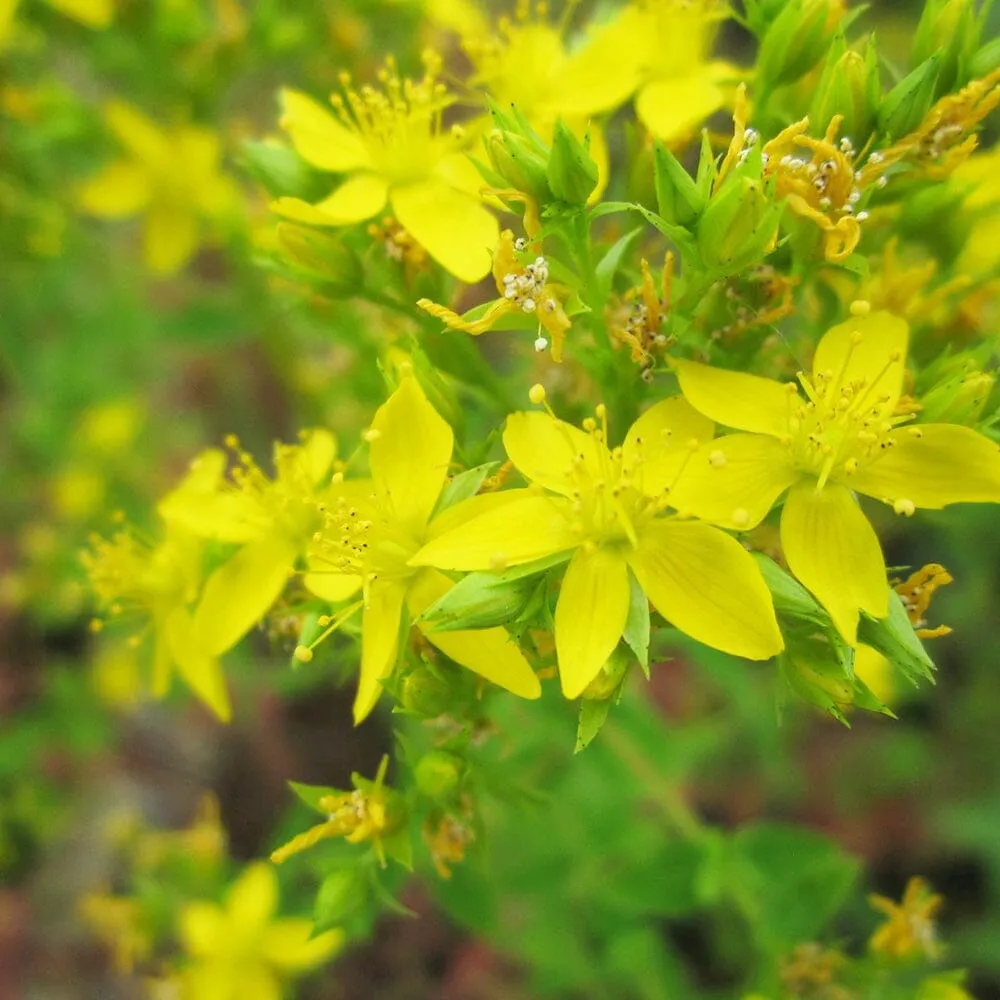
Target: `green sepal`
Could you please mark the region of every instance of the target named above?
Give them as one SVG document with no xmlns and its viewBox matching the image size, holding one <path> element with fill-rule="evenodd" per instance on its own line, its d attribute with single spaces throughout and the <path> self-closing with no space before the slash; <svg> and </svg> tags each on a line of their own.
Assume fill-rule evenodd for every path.
<svg viewBox="0 0 1000 1000">
<path fill-rule="evenodd" d="M 311 785 L 291 781 L 287 781 L 288 786 L 303 803 L 326 817 L 327 813 L 319 804 L 322 798 L 344 794 L 340 791 L 327 786 Z"/>
<path fill-rule="evenodd" d="M 915 632 L 902 601 L 893 589 L 889 587 L 889 613 L 886 618 L 876 619 L 861 610 L 858 632 L 858 641 L 875 649 L 901 670 L 910 682 L 916 685 L 922 680 L 934 681 L 935 666 Z"/>
<path fill-rule="evenodd" d="M 933 102 L 942 59 L 940 53 L 935 53 L 897 84 L 884 99 L 877 113 L 879 130 L 890 140 L 897 140 L 914 131 L 923 119 Z"/>
</svg>

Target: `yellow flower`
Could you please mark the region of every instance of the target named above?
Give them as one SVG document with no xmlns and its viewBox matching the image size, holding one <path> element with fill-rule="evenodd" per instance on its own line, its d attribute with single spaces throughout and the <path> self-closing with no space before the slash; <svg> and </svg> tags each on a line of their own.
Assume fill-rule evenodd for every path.
<svg viewBox="0 0 1000 1000">
<path fill-rule="evenodd" d="M 311 573 L 306 582 L 320 596 L 328 596 L 324 578 L 337 586 L 363 587 L 362 655 L 358 690 L 354 705 L 354 719 L 359 723 L 371 712 L 381 692 L 381 682 L 389 675 L 397 659 L 400 627 L 407 609 L 413 619 L 451 588 L 451 582 L 439 571 L 412 567 L 408 562 L 424 544 L 456 521 L 454 509 L 431 517 L 447 480 L 453 449 L 453 431 L 431 406 L 414 376 L 405 370 L 397 389 L 376 414 L 368 435 L 372 483 L 344 483 L 341 497 L 328 505 L 325 528 L 319 533 L 310 552 Z M 535 698 L 540 695 L 540 682 L 507 632 L 500 627 L 476 631 L 426 632 L 426 638 L 447 656 L 486 679 L 522 697 Z"/>
<path fill-rule="evenodd" d="M 330 837 L 342 837 L 352 845 L 371 841 L 383 867 L 386 865 L 386 852 L 383 840 L 395 833 L 401 833 L 405 840 L 405 814 L 398 793 L 385 787 L 384 780 L 388 765 L 388 756 L 383 756 L 374 781 L 370 781 L 357 774 L 352 775 L 354 790 L 324 795 L 317 803 L 319 809 L 327 813 L 327 820 L 298 835 L 270 855 L 272 863 L 278 864 Z"/>
<path fill-rule="evenodd" d="M 155 545 L 144 542 L 130 529 L 122 529 L 109 540 L 93 537 L 90 550 L 81 556 L 97 599 L 111 616 L 138 622 L 140 627 L 129 640 L 138 646 L 150 630 L 153 636 L 151 687 L 154 696 L 163 697 L 167 692 L 175 668 L 191 690 L 225 722 L 230 718 L 230 706 L 223 673 L 217 657 L 223 650 L 208 651 L 196 636 L 191 606 L 197 598 L 201 582 L 203 543 L 186 532 L 169 529 L 163 540 Z"/>
<path fill-rule="evenodd" d="M 537 256 L 523 264 L 520 258 L 532 255 L 532 251 L 524 238 L 516 240 L 511 230 L 504 230 L 493 257 L 492 272 L 500 298 L 489 303 L 477 319 L 466 319 L 449 309 L 425 298 L 418 300 L 417 305 L 446 324 L 448 328 L 478 336 L 490 329 L 503 317 L 512 313 L 520 312 L 538 321 L 535 349 L 540 352 L 548 347 L 550 338 L 553 361 L 561 362 L 565 335 L 571 324 L 562 303 L 568 291 L 563 287 L 549 282 L 549 265 L 545 257 Z"/>
<path fill-rule="evenodd" d="M 102 29 L 108 27 L 113 17 L 114 9 L 112 0 L 45 0 L 50 6 L 87 27 Z M 2 51 L 10 35 L 19 0 L 0 0 L 0 51 Z"/>
<path fill-rule="evenodd" d="M 144 258 L 152 271 L 165 275 L 176 272 L 190 259 L 201 241 L 204 221 L 221 218 L 234 204 L 234 189 L 220 169 L 220 149 L 218 139 L 212 131 L 196 124 L 162 128 L 123 100 L 112 100 L 105 109 L 106 123 L 127 155 L 107 165 L 102 171 L 80 185 L 76 195 L 82 209 L 92 215 L 114 219 L 145 213 Z"/>
<path fill-rule="evenodd" d="M 278 917 L 278 882 L 273 868 L 268 863 L 258 862 L 248 866 L 230 889 L 223 905 L 202 901 L 186 904 L 179 916 L 180 937 L 192 964 L 183 974 L 184 996 L 196 1000 L 279 1000 L 283 996 L 282 981 L 293 978 L 320 965 L 337 952 L 343 941 L 342 931 L 333 930 L 311 938 L 312 922 L 309 918 Z"/>
<path fill-rule="evenodd" d="M 675 503 L 702 518 L 724 526 L 746 530 L 759 523 L 787 490 L 781 521 L 781 539 L 788 566 L 825 606 L 844 638 L 854 644 L 860 608 L 878 618 L 888 614 L 886 569 L 878 540 L 851 491 L 878 498 L 908 517 L 918 508 L 936 509 L 955 502 L 1000 502 L 1000 448 L 970 428 L 941 423 L 903 427 L 913 414 L 896 415 L 904 377 L 909 326 L 902 320 L 885 312 L 863 315 L 829 329 L 816 348 L 812 375 L 798 374 L 806 399 L 790 384 L 686 361 L 674 362 L 682 391 L 696 409 L 726 426 L 745 432 L 716 439 L 694 456 L 675 492 Z"/>
<path fill-rule="evenodd" d="M 922 877 L 913 877 L 909 881 L 899 904 L 885 897 L 873 894 L 869 896 L 869 903 L 887 916 L 888 920 L 875 931 L 868 944 L 873 951 L 891 958 L 904 959 L 920 955 L 932 959 L 939 957 L 941 948 L 937 941 L 933 917 L 943 902 L 942 896 L 934 894 L 929 884 Z"/>
<path fill-rule="evenodd" d="M 320 226 L 341 226 L 360 222 L 382 213 L 387 201 L 400 224 L 440 265 L 465 282 L 477 282 L 490 270 L 490 250 L 497 241 L 500 226 L 478 197 L 484 183 L 470 159 L 461 151 L 465 141 L 459 132 L 442 130 L 441 115 L 451 101 L 444 86 L 436 80 L 437 60 L 430 60 L 423 80 L 400 80 L 391 61 L 381 75 L 382 90 L 364 86 L 359 92 L 348 87 L 349 77 L 343 76 L 344 95 L 331 98 L 336 115 L 300 92 L 285 89 L 282 94 L 282 123 L 299 155 L 315 168 L 349 175 L 331 195 L 314 206 L 296 198 L 279 198 L 271 208 L 288 219 Z"/>
<path fill-rule="evenodd" d="M 302 433 L 299 445 L 276 444 L 274 453 L 275 479 L 268 478 L 232 437 L 228 443 L 236 449 L 239 462 L 228 481 L 224 480 L 225 454 L 218 450 L 207 450 L 194 462 L 188 480 L 159 503 L 159 513 L 168 523 L 176 525 L 196 536 L 240 545 L 235 553 L 208 577 L 192 623 L 201 645 L 216 655 L 233 646 L 270 608 L 285 587 L 296 562 L 321 520 L 317 510 L 336 457 L 336 441 L 331 433 L 318 429 Z"/>
<path fill-rule="evenodd" d="M 638 92 L 635 104 L 636 115 L 653 135 L 669 143 L 682 142 L 689 138 L 702 122 L 726 104 L 728 83 L 739 71 L 725 62 L 711 60 L 709 56 L 719 22 L 727 16 L 728 5 L 718 0 L 634 0 L 617 19 L 598 32 L 592 41 L 593 58 L 615 67 L 612 76 L 631 81 L 633 74 L 638 77 Z M 597 78 L 606 79 L 608 74 L 602 71 Z"/>
<path fill-rule="evenodd" d="M 696 445 L 711 438 L 714 427 L 679 396 L 657 404 L 634 423 L 621 446 L 609 449 L 605 408 L 598 407 L 598 422 L 589 417 L 582 430 L 543 412 L 515 413 L 508 418 L 503 438 L 508 457 L 535 487 L 495 494 L 492 508 L 430 542 L 410 562 L 453 570 L 487 570 L 523 564 L 561 552 L 572 553 L 555 610 L 555 640 L 563 694 L 577 699 L 600 670 L 622 637 L 631 598 L 630 570 L 653 605 L 677 628 L 713 647 L 753 659 L 767 659 L 783 647 L 768 592 L 749 553 L 731 537 L 708 525 L 658 516 L 671 501 L 670 489 Z M 535 401 L 545 396 L 533 390 Z"/>
<path fill-rule="evenodd" d="M 608 151 L 602 129 L 591 120 L 594 115 L 612 111 L 628 99 L 638 83 L 638 74 L 626 66 L 616 67 L 616 73 L 607 73 L 605 43 L 591 44 L 602 36 L 598 30 L 570 51 L 565 44 L 566 16 L 556 25 L 549 21 L 547 3 L 537 3 L 533 11 L 529 0 L 519 0 L 514 19 L 502 17 L 493 33 L 466 34 L 462 44 L 474 69 L 468 84 L 477 90 L 487 92 L 500 108 L 514 105 L 546 143 L 551 144 L 556 118 L 562 118 L 579 138 L 589 129 L 591 138 L 590 153 L 599 169 L 599 182 L 591 200 L 598 198 L 608 180 Z"/>
<path fill-rule="evenodd" d="M 79 915 L 98 938 L 111 950 L 115 969 L 123 975 L 131 975 L 136 965 L 150 956 L 153 946 L 153 939 L 150 930 L 145 924 L 144 915 L 138 899 L 99 893 L 88 893 L 80 899 L 78 907 Z"/>
</svg>

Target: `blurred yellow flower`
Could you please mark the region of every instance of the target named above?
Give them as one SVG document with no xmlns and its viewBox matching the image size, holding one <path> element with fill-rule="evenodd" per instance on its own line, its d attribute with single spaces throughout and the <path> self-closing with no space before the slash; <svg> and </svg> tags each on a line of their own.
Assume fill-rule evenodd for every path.
<svg viewBox="0 0 1000 1000">
<path fill-rule="evenodd" d="M 192 621 L 199 644 L 216 656 L 233 646 L 265 614 L 283 590 L 298 558 L 321 521 L 317 508 L 335 462 L 337 446 L 335 437 L 323 429 L 304 431 L 298 445 L 276 444 L 274 454 L 275 478 L 268 478 L 235 438 L 228 439 L 240 462 L 225 479 L 226 455 L 212 448 L 198 456 L 184 482 L 159 502 L 158 511 L 167 522 L 201 539 L 212 539 L 238 545 L 236 552 L 208 577 Z"/>
<path fill-rule="evenodd" d="M 191 258 L 204 235 L 205 223 L 222 219 L 236 204 L 236 192 L 231 182 L 220 170 L 221 152 L 218 137 L 207 127 L 189 124 L 162 128 L 123 100 L 111 100 L 104 110 L 107 126 L 127 154 L 78 186 L 77 199 L 81 208 L 91 215 L 112 219 L 144 214 L 144 257 L 150 270 L 166 276 L 177 271 Z"/>
<path fill-rule="evenodd" d="M 570 699 L 579 697 L 601 669 L 623 635 L 631 599 L 630 570 L 652 605 L 677 628 L 713 647 L 753 659 L 767 659 L 783 648 L 769 593 L 751 556 L 735 539 L 706 524 L 659 516 L 673 500 L 671 490 L 697 445 L 712 438 L 714 426 L 678 396 L 656 404 L 632 425 L 622 446 L 609 449 L 604 405 L 579 429 L 543 411 L 515 413 L 508 418 L 503 438 L 508 457 L 534 487 L 489 495 L 493 505 L 484 512 L 430 541 L 410 562 L 450 570 L 488 570 L 523 564 L 561 552 L 572 553 L 555 609 L 555 641 L 563 694 Z"/>
<path fill-rule="evenodd" d="M 309 551 L 311 572 L 306 583 L 318 594 L 335 600 L 324 581 L 363 589 L 362 651 L 358 692 L 353 706 L 356 724 L 370 714 L 397 659 L 401 624 L 407 611 L 413 619 L 451 588 L 451 580 L 435 570 L 411 566 L 409 561 L 425 543 L 455 521 L 455 509 L 431 517 L 448 477 L 454 442 L 453 430 L 431 405 L 413 374 L 405 370 L 397 388 L 376 414 L 368 434 L 372 483 L 343 483 L 344 494 L 327 506 L 326 523 Z M 540 682 L 508 633 L 500 627 L 476 631 L 427 631 L 426 638 L 447 656 L 486 679 L 524 698 L 538 698 Z"/>
<path fill-rule="evenodd" d="M 420 80 L 400 79 L 391 60 L 380 75 L 381 88 L 351 89 L 347 75 L 343 76 L 344 94 L 331 97 L 335 115 L 301 92 L 283 90 L 281 123 L 300 156 L 315 168 L 349 175 L 330 196 L 313 206 L 298 198 L 284 197 L 273 203 L 272 209 L 288 219 L 320 226 L 341 226 L 361 222 L 381 213 L 387 202 L 399 223 L 440 265 L 465 282 L 477 281 L 490 271 L 490 253 L 499 235 L 498 223 L 479 198 L 485 182 L 462 149 L 468 141 L 459 130 L 446 130 L 442 125 L 442 113 L 453 100 L 436 77 L 439 59 L 429 56 L 425 76 Z"/>
<path fill-rule="evenodd" d="M 853 490 L 883 501 L 907 517 L 918 508 L 937 509 L 956 502 L 1000 502 L 1000 447 L 968 427 L 948 424 L 901 426 L 914 418 L 912 412 L 897 414 L 904 378 L 909 329 L 904 320 L 884 312 L 858 316 L 827 331 L 816 348 L 811 377 L 799 372 L 804 400 L 793 385 L 688 361 L 674 361 L 682 392 L 696 409 L 720 423 L 743 432 L 716 439 L 695 455 L 675 490 L 674 503 L 699 517 L 727 527 L 745 530 L 757 525 L 787 491 L 781 521 L 782 546 L 791 571 L 820 599 L 845 639 L 854 644 L 860 608 L 880 619 L 888 614 L 886 569 L 877 536 L 856 502 Z"/>
<path fill-rule="evenodd" d="M 940 956 L 941 949 L 936 937 L 934 917 L 943 902 L 943 897 L 935 894 L 926 880 L 920 877 L 914 877 L 909 880 L 900 903 L 874 893 L 868 897 L 872 906 L 887 916 L 888 920 L 876 930 L 870 939 L 869 946 L 875 952 L 890 958 L 903 959 L 919 956 L 934 960 Z"/>
<path fill-rule="evenodd" d="M 311 938 L 313 923 L 307 918 L 278 916 L 278 881 L 273 868 L 267 862 L 249 864 L 230 889 L 222 905 L 203 901 L 188 903 L 179 914 L 180 937 L 191 964 L 181 975 L 184 998 L 191 1000 L 282 1000 L 284 980 L 292 979 L 324 963 L 338 951 L 343 941 L 343 933 L 335 929 Z"/>
<path fill-rule="evenodd" d="M 112 20 L 114 13 L 113 0 L 44 0 L 54 9 L 88 27 L 99 29 L 107 28 Z M 14 19 L 20 0 L 0 0 L 0 52 L 3 49 L 10 35 Z"/>
</svg>

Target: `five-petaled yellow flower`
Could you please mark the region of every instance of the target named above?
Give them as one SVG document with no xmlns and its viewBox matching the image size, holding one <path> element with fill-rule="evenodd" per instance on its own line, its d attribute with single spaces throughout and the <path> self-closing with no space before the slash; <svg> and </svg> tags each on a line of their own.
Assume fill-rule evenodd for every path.
<svg viewBox="0 0 1000 1000">
<path fill-rule="evenodd" d="M 220 169 L 221 150 L 218 138 L 209 128 L 189 124 L 162 128 L 123 100 L 111 100 L 104 111 L 107 125 L 127 155 L 107 165 L 102 171 L 81 184 L 76 195 L 82 208 L 91 215 L 114 219 L 145 213 L 144 256 L 147 264 L 154 273 L 168 275 L 177 271 L 191 258 L 201 241 L 206 223 L 219 222 L 235 205 L 235 188 Z"/>
<path fill-rule="evenodd" d="M 883 311 L 855 318 L 829 329 L 816 347 L 812 375 L 798 374 L 805 398 L 794 385 L 678 359 L 675 364 L 682 391 L 696 409 L 720 423 L 743 432 L 716 439 L 695 454 L 673 498 L 680 508 L 724 527 L 746 530 L 758 524 L 786 492 L 781 519 L 781 542 L 789 567 L 825 606 L 844 638 L 854 643 L 860 608 L 876 618 L 888 615 L 886 567 L 876 534 L 858 505 L 853 491 L 879 499 L 908 517 L 918 508 L 937 509 L 956 502 L 1000 502 L 1000 447 L 968 427 L 946 424 L 907 425 L 913 414 L 896 414 L 903 383 L 909 331 L 904 320 Z"/>
<path fill-rule="evenodd" d="M 407 612 L 413 619 L 451 588 L 451 581 L 437 570 L 413 566 L 409 561 L 426 542 L 438 536 L 461 516 L 458 506 L 433 515 L 447 478 L 454 442 L 452 429 L 427 400 L 414 375 L 405 371 L 397 389 L 377 412 L 368 433 L 371 483 L 345 482 L 326 508 L 326 526 L 317 534 L 309 555 L 311 570 L 306 583 L 321 596 L 343 597 L 343 589 L 331 595 L 323 578 L 337 587 L 363 588 L 362 648 L 359 686 L 354 705 L 354 718 L 359 723 L 370 713 L 397 658 L 401 625 Z M 538 698 L 541 683 L 507 632 L 500 627 L 476 631 L 426 632 L 426 639 L 452 659 L 490 681 L 524 698 Z M 495 499 L 488 494 L 478 500 L 490 503 Z"/>
<path fill-rule="evenodd" d="M 230 889 L 223 905 L 202 901 L 188 903 L 180 913 L 179 924 L 181 940 L 193 964 L 181 974 L 184 1000 L 282 1000 L 282 980 L 296 977 L 322 964 L 338 950 L 343 940 L 342 932 L 334 930 L 312 937 L 313 921 L 307 917 L 278 917 L 278 880 L 273 868 L 265 862 L 257 862 L 248 866 Z"/>
<path fill-rule="evenodd" d="M 555 637 L 563 694 L 576 699 L 598 673 L 622 636 L 630 607 L 630 570 L 654 607 L 676 627 L 710 646 L 753 659 L 767 659 L 784 648 L 769 594 L 752 558 L 738 542 L 718 529 L 702 523 L 660 516 L 671 499 L 671 490 L 697 444 L 711 439 L 714 427 L 679 396 L 658 403 L 636 421 L 620 447 L 609 448 L 604 406 L 579 429 L 544 412 L 520 412 L 509 416 L 503 438 L 508 457 L 534 487 L 495 495 L 494 506 L 428 543 L 410 562 L 453 570 L 487 570 L 522 564 L 561 552 L 572 553 L 555 610 Z"/>
<path fill-rule="evenodd" d="M 383 90 L 363 86 L 358 92 L 345 86 L 345 96 L 333 95 L 334 115 L 306 95 L 287 89 L 282 94 L 283 115 L 281 121 L 299 155 L 315 168 L 349 175 L 333 193 L 315 206 L 291 196 L 278 199 L 271 207 L 284 217 L 313 225 L 340 226 L 364 221 L 382 212 L 387 202 L 399 223 L 442 266 L 463 281 L 476 282 L 490 271 L 490 253 L 499 236 L 499 225 L 478 196 L 485 183 L 462 148 L 466 141 L 458 130 L 443 130 L 440 117 L 452 100 L 437 79 L 434 59 L 421 81 L 400 80 L 391 62 L 381 75 Z"/>
</svg>

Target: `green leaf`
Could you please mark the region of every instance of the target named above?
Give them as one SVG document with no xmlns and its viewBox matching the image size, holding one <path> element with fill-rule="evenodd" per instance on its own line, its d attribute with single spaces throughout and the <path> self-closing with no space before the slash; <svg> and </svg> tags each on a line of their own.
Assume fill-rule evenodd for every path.
<svg viewBox="0 0 1000 1000">
<path fill-rule="evenodd" d="M 484 480 L 498 468 L 500 463 L 495 461 L 482 464 L 451 477 L 445 485 L 434 511 L 433 517 L 452 506 L 476 494 L 479 490 Z"/>
<path fill-rule="evenodd" d="M 413 871 L 413 856 L 412 843 L 408 827 L 405 825 L 382 839 L 382 844 L 387 856 L 396 861 L 409 871 Z"/>
<path fill-rule="evenodd" d="M 327 812 L 319 806 L 320 799 L 341 794 L 338 790 L 325 786 L 308 785 L 288 780 L 287 784 L 299 799 L 308 806 L 325 816 Z"/>
<path fill-rule="evenodd" d="M 585 699 L 581 701 L 576 743 L 574 753 L 579 753 L 589 745 L 597 735 L 607 719 L 613 699 L 596 700 Z"/>
<path fill-rule="evenodd" d="M 922 679 L 930 680 L 933 684 L 935 667 L 909 620 L 906 610 L 898 594 L 890 587 L 889 598 L 889 615 L 883 619 L 875 619 L 862 610 L 858 630 L 858 640 L 881 653 L 903 672 L 906 677 L 915 685 Z"/>
<path fill-rule="evenodd" d="M 640 226 L 621 237 L 612 245 L 597 264 L 595 270 L 599 300 L 606 300 L 612 291 L 614 278 L 621 264 L 623 258 L 633 241 L 642 231 L 642 227 Z"/>
<path fill-rule="evenodd" d="M 330 873 L 324 879 L 319 888 L 314 906 L 312 938 L 326 931 L 342 925 L 367 904 L 369 892 L 369 883 L 364 873 L 356 869 L 341 869 Z"/>
<path fill-rule="evenodd" d="M 730 841 L 727 865 L 729 891 L 745 917 L 762 948 L 773 956 L 785 953 L 798 943 L 814 939 L 838 910 L 858 875 L 860 864 L 833 840 L 806 828 L 774 822 L 761 822 L 744 827 Z"/>
<path fill-rule="evenodd" d="M 648 681 L 649 678 L 650 615 L 648 599 L 630 569 L 628 575 L 630 590 L 630 603 L 625 626 L 622 637 L 635 655 Z"/>
</svg>

